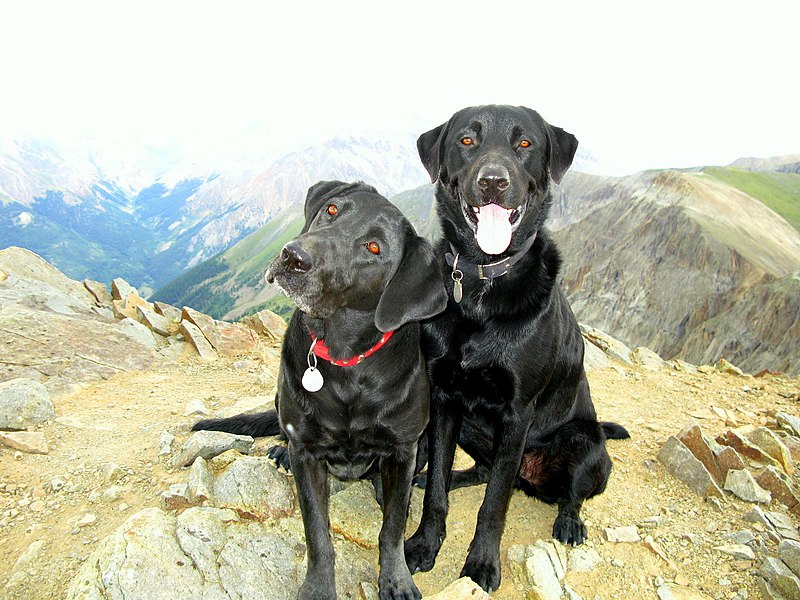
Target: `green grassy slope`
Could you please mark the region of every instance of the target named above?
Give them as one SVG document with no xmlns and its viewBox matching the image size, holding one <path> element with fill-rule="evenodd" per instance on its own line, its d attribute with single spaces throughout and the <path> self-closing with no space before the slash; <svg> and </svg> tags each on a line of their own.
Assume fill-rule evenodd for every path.
<svg viewBox="0 0 800 600">
<path fill-rule="evenodd" d="M 800 175 L 792 173 L 766 172 L 757 172 L 728 167 L 707 167 L 703 169 L 704 174 L 741 191 L 760 201 L 781 216 L 796 229 L 800 232 Z"/>
</svg>

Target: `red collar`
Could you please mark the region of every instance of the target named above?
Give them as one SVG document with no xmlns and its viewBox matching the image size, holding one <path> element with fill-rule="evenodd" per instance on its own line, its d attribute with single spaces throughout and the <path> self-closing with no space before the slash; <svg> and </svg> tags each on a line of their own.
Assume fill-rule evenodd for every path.
<svg viewBox="0 0 800 600">
<path fill-rule="evenodd" d="M 354 366 L 361 363 L 364 359 L 370 356 L 386 344 L 393 335 L 394 330 L 384 333 L 379 341 L 372 347 L 363 353 L 348 359 L 341 360 L 331 358 L 329 348 L 325 345 L 324 341 L 317 338 L 313 333 L 309 332 L 312 338 L 312 346 L 310 352 L 322 359 L 328 361 L 335 366 L 346 367 Z"/>
</svg>

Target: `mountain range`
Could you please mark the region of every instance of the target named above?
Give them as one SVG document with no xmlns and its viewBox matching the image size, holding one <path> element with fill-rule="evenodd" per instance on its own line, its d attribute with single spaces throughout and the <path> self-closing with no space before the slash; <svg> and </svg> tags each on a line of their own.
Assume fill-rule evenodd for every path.
<svg viewBox="0 0 800 600">
<path fill-rule="evenodd" d="M 766 368 L 800 373 L 800 176 L 797 172 L 800 156 L 789 156 L 768 160 L 741 160 L 738 166 L 648 171 L 625 177 L 605 177 L 571 171 L 555 190 L 549 225 L 565 257 L 560 279 L 578 319 L 607 331 L 631 346 L 646 346 L 669 358 L 678 357 L 703 365 L 724 357 L 753 372 Z M 283 246 L 302 226 L 302 208 L 298 205 L 287 208 L 271 222 L 205 264 L 192 269 L 155 294 L 163 300 L 179 304 L 190 304 L 220 317 L 236 318 L 265 306 L 285 314 L 291 307 L 262 280 L 267 265 Z M 424 236 L 435 237 L 438 231 L 431 185 L 427 184 L 391 197 Z"/>
<path fill-rule="evenodd" d="M 432 189 L 415 153 L 414 136 L 349 136 L 321 140 L 286 152 L 270 146 L 245 158 L 200 164 L 172 149 L 123 144 L 113 152 L 86 151 L 92 145 L 66 145 L 39 139 L 0 141 L 0 247 L 19 245 L 37 252 L 71 277 L 107 280 L 120 275 L 135 284 L 144 295 L 180 305 L 187 304 L 220 318 L 236 318 L 266 306 L 286 314 L 292 307 L 262 281 L 266 265 L 302 226 L 302 204 L 307 187 L 319 179 L 365 180 L 394 201 L 424 235 L 433 238 L 438 232 Z M 726 167 L 649 171 L 623 177 L 593 175 L 603 167 L 591 154 L 583 152 L 556 191 L 548 224 L 563 250 L 562 283 L 580 320 L 605 330 L 632 346 L 648 346 L 662 355 L 707 364 L 722 355 L 751 371 L 766 368 L 800 372 L 800 155 L 763 159 L 742 159 Z"/>
</svg>

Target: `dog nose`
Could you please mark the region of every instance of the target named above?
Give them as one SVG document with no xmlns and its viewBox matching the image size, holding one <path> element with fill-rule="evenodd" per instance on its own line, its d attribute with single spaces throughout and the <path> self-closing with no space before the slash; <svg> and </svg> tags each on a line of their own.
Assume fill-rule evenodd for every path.
<svg viewBox="0 0 800 600">
<path fill-rule="evenodd" d="M 509 172 L 505 167 L 498 165 L 485 165 L 480 168 L 477 177 L 477 184 L 479 189 L 486 195 L 498 196 L 505 192 L 510 186 L 510 176 Z"/>
<path fill-rule="evenodd" d="M 313 267 L 313 260 L 310 254 L 295 240 L 286 244 L 281 251 L 281 261 L 286 268 L 303 273 L 307 272 Z"/>
</svg>

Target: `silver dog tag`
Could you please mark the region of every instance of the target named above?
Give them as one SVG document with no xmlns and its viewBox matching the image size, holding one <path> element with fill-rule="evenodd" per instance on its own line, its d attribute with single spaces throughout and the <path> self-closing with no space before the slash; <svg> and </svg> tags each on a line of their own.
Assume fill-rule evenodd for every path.
<svg viewBox="0 0 800 600">
<path fill-rule="evenodd" d="M 320 371 L 313 367 L 309 366 L 305 371 L 302 377 L 301 382 L 304 389 L 310 392 L 317 392 L 323 387 L 324 381 L 323 377 L 320 372 Z"/>
<path fill-rule="evenodd" d="M 463 272 L 457 269 L 457 265 L 459 256 L 457 253 L 454 260 L 453 269 L 451 276 L 454 282 L 453 293 L 453 298 L 456 303 L 460 303 L 463 297 L 463 290 L 461 282 L 463 278 Z"/>
</svg>

